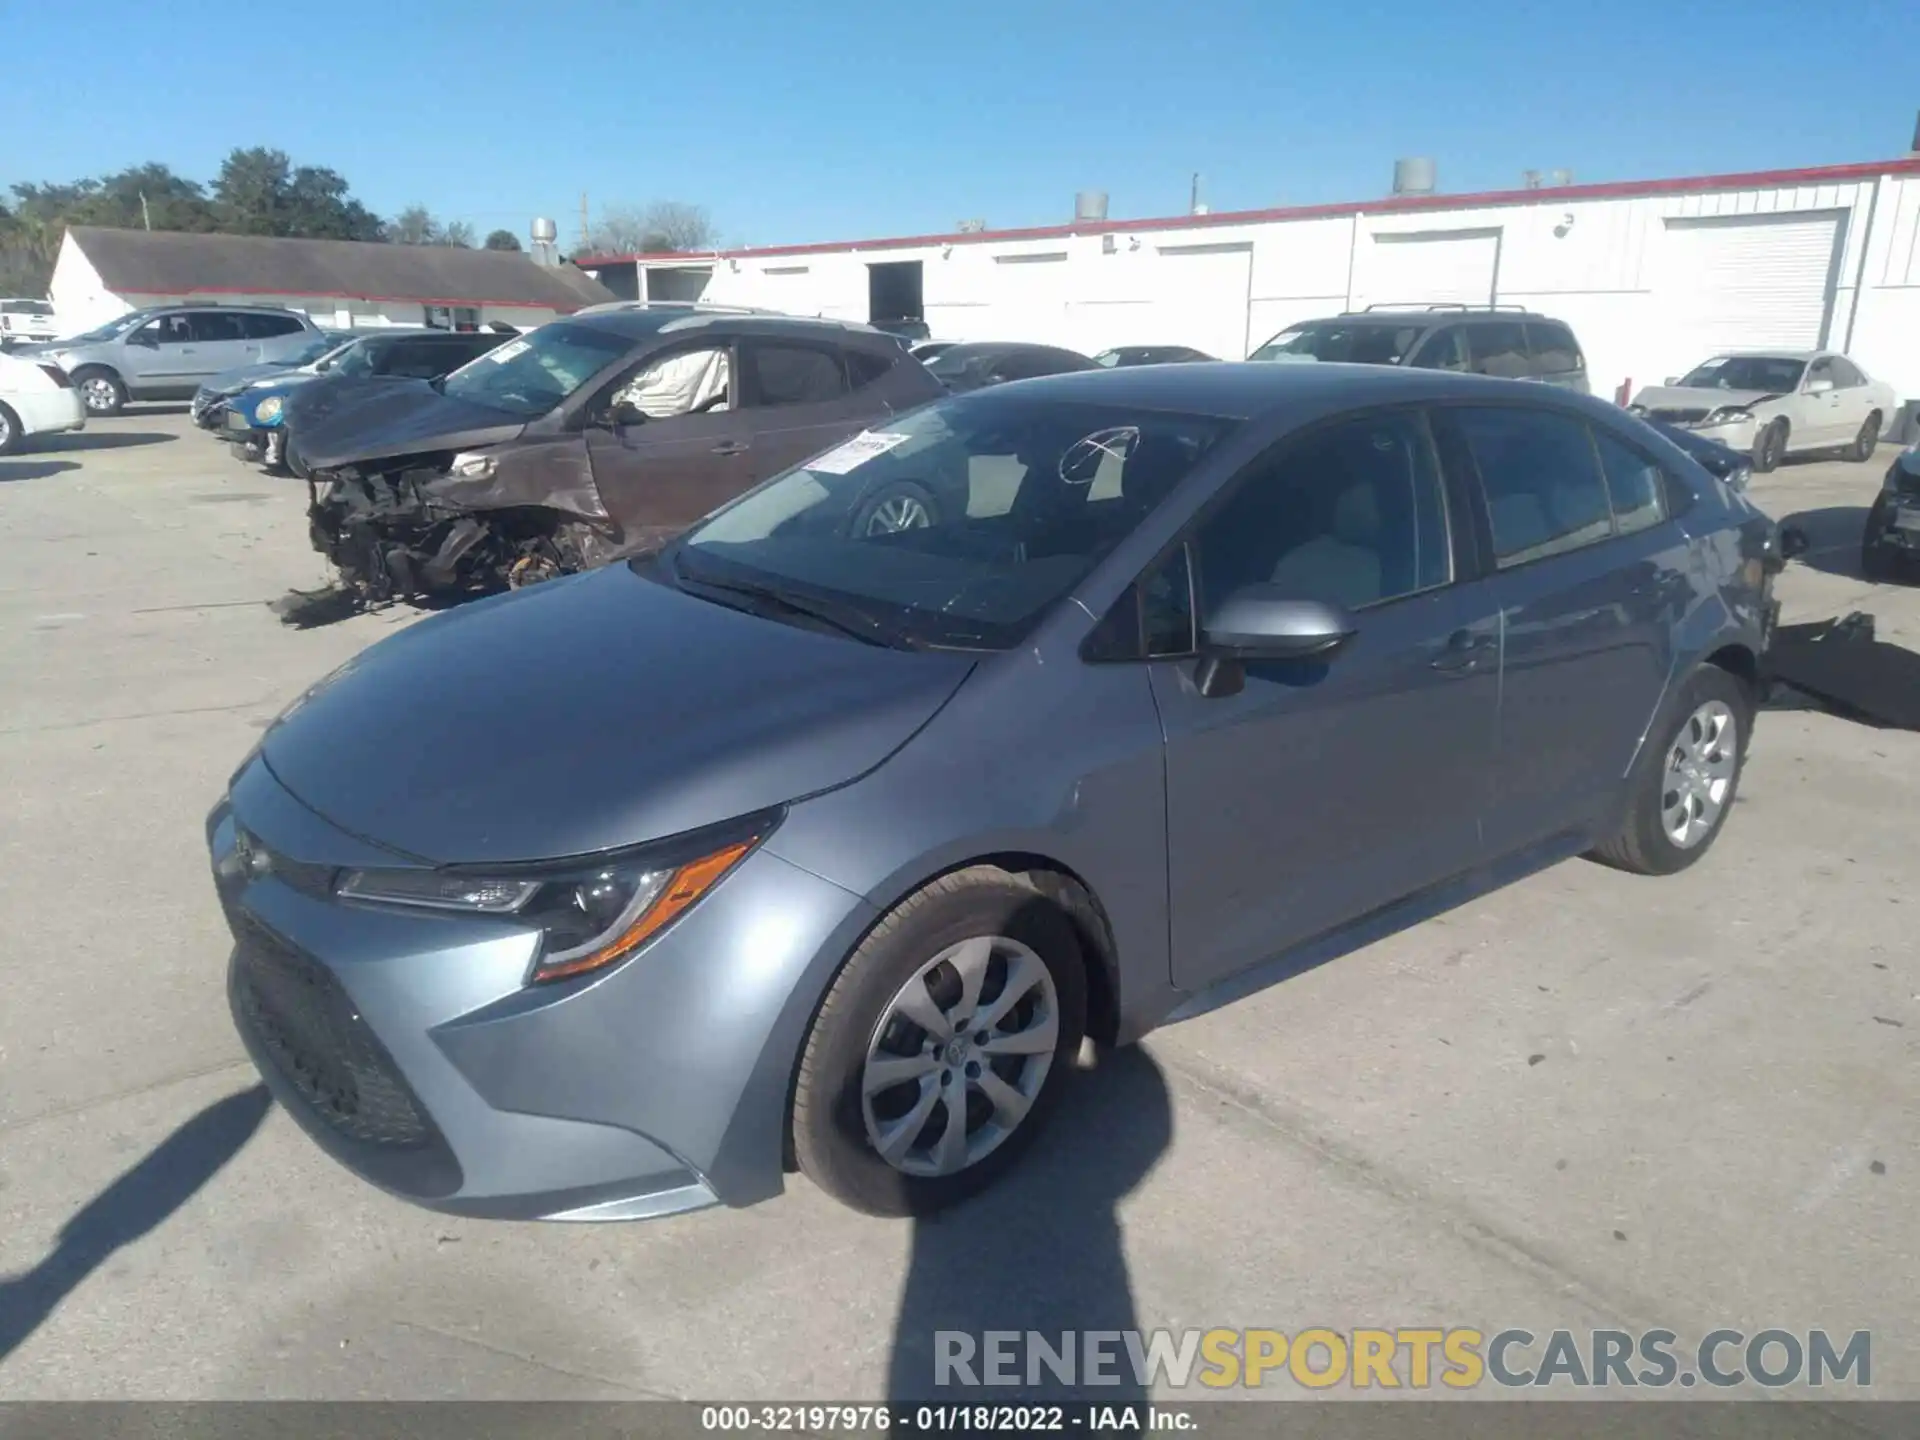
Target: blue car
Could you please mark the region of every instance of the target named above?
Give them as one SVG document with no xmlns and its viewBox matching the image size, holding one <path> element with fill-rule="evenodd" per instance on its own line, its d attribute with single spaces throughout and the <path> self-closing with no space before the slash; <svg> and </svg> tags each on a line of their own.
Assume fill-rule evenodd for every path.
<svg viewBox="0 0 1920 1440">
<path fill-rule="evenodd" d="M 353 340 L 351 334 L 335 331 L 324 331 L 305 348 L 283 359 L 246 365 L 217 374 L 199 387 L 190 402 L 190 414 L 194 423 L 204 429 L 217 432 L 223 428 L 226 404 L 235 395 L 261 380 L 271 380 L 296 371 L 304 372 L 324 367 L 329 358 Z"/>
<path fill-rule="evenodd" d="M 314 364 L 276 378 L 257 380 L 226 400 L 223 427 L 236 457 L 264 464 L 271 471 L 301 473 L 301 465 L 290 453 L 291 437 L 287 422 L 287 406 L 294 391 L 310 385 L 352 386 L 368 380 L 393 379 L 435 380 L 501 344 L 509 336 L 492 332 L 412 331 L 364 336 L 336 350 Z"/>
</svg>

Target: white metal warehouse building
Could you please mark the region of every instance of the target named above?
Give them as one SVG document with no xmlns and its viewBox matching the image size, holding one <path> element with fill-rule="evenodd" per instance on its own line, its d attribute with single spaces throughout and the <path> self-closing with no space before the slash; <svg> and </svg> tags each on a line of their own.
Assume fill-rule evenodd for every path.
<svg viewBox="0 0 1920 1440">
<path fill-rule="evenodd" d="M 1842 349 L 1898 391 L 1910 414 L 1920 400 L 1920 156 L 1900 160 L 1809 169 L 1454 195 L 1402 195 L 1371 202 L 1154 219 L 1082 221 L 1071 226 L 736 250 L 705 255 L 603 257 L 580 262 L 615 290 L 638 298 L 699 299 L 856 320 L 893 318 L 910 292 L 934 338 L 1032 340 L 1093 352 L 1120 344 L 1181 343 L 1236 360 L 1294 321 L 1396 301 L 1518 304 L 1570 322 L 1584 347 L 1596 395 L 1658 382 L 1723 349 L 1749 346 Z"/>
</svg>

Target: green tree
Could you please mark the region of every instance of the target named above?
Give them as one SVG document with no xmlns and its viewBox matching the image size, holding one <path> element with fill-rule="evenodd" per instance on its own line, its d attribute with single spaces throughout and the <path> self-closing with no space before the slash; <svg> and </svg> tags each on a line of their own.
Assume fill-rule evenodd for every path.
<svg viewBox="0 0 1920 1440">
<path fill-rule="evenodd" d="M 427 245 L 441 243 L 441 226 L 424 205 L 415 204 L 402 209 L 386 227 L 386 238 L 394 244 Z"/>
<path fill-rule="evenodd" d="M 472 248 L 475 243 L 475 232 L 472 225 L 464 221 L 451 221 L 442 228 L 438 243 L 461 248 Z"/>
<path fill-rule="evenodd" d="M 235 150 L 228 155 L 213 186 L 214 213 L 219 229 L 228 233 L 321 238 L 369 240 L 381 238 L 379 218 L 351 196 L 348 182 L 336 171 L 326 167 L 294 166 L 284 151 L 262 147 Z"/>
<path fill-rule="evenodd" d="M 518 236 L 512 231 L 503 228 L 491 231 L 484 240 L 484 248 L 493 251 L 510 251 L 517 252 L 523 249 Z"/>
</svg>

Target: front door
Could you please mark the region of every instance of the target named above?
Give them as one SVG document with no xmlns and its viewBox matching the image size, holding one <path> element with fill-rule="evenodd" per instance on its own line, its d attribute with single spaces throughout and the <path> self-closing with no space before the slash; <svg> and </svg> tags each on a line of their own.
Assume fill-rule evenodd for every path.
<svg viewBox="0 0 1920 1440">
<path fill-rule="evenodd" d="M 1666 488 L 1658 466 L 1621 437 L 1574 414 L 1545 408 L 1472 406 L 1435 412 L 1448 463 L 1472 472 L 1484 500 L 1495 573 L 1489 583 L 1502 615 L 1500 738 L 1486 844 L 1494 857 L 1591 824 L 1608 814 L 1665 689 L 1674 659 L 1670 635 L 1689 605 L 1686 537 L 1667 514 Z"/>
<path fill-rule="evenodd" d="M 753 434 L 755 479 L 765 478 L 797 465 L 862 429 L 862 415 L 873 407 L 853 401 L 843 354 L 829 343 L 749 338 L 741 341 L 742 399 Z"/>
<path fill-rule="evenodd" d="M 199 367 L 199 347 L 193 331 L 191 313 L 161 314 L 143 323 L 127 335 L 122 345 L 122 370 L 130 392 L 143 397 L 156 393 L 163 395 L 197 386 L 203 373 Z"/>
<path fill-rule="evenodd" d="M 1846 407 L 1843 393 L 1837 388 L 1832 359 L 1820 358 L 1810 364 L 1803 379 L 1800 406 L 1802 423 L 1789 439 L 1790 449 L 1803 450 L 1836 446 L 1851 440 L 1858 427 L 1858 420 L 1851 426 L 1846 424 Z"/>
<path fill-rule="evenodd" d="M 1150 672 L 1165 731 L 1174 980 L 1183 990 L 1203 987 L 1474 865 L 1480 857 L 1479 823 L 1488 798 L 1499 698 L 1497 612 L 1478 584 L 1458 582 L 1446 491 L 1422 413 L 1397 409 L 1338 420 L 1285 443 L 1249 467 L 1226 502 L 1201 524 L 1190 547 L 1199 612 L 1203 620 L 1240 586 L 1273 583 L 1301 597 L 1338 602 L 1354 613 L 1358 631 L 1328 662 L 1249 663 L 1241 691 L 1211 699 L 1198 692 L 1193 659 L 1157 661 Z"/>
<path fill-rule="evenodd" d="M 595 482 L 617 527 L 628 544 L 669 539 L 751 485 L 756 457 L 737 400 L 734 357 L 728 344 L 694 343 L 648 357 L 609 385 L 585 413 L 587 446 Z"/>
</svg>

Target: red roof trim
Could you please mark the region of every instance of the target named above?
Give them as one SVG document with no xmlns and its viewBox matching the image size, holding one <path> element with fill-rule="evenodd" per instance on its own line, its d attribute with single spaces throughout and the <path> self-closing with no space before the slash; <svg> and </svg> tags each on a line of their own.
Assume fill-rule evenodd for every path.
<svg viewBox="0 0 1920 1440">
<path fill-rule="evenodd" d="M 642 253 L 579 258 L 575 263 L 582 268 L 631 262 L 687 264 L 716 259 L 790 256 L 987 242 L 1050 239 L 1159 230 L 1201 229 L 1244 224 L 1370 214 L 1386 214 L 1538 203 L 1549 197 L 1561 200 L 1593 200 L 1785 185 L 1842 183 L 1898 174 L 1920 174 L 1920 156 L 1901 159 L 1818 167 L 1461 194 L 1394 196 L 1368 201 L 1075 224 L 977 232 L 937 234 L 688 253 Z"/>
<path fill-rule="evenodd" d="M 489 306 L 520 309 L 543 309 L 569 314 L 585 306 L 585 301 L 569 306 L 544 303 L 540 301 L 406 295 L 381 295 L 328 291 L 265 291 L 251 287 L 196 286 L 184 291 L 156 291 L 134 290 L 128 294 L 242 295 L 278 294 L 298 298 L 357 300 L 369 303 L 414 303 L 425 305 L 466 306 Z"/>
</svg>

